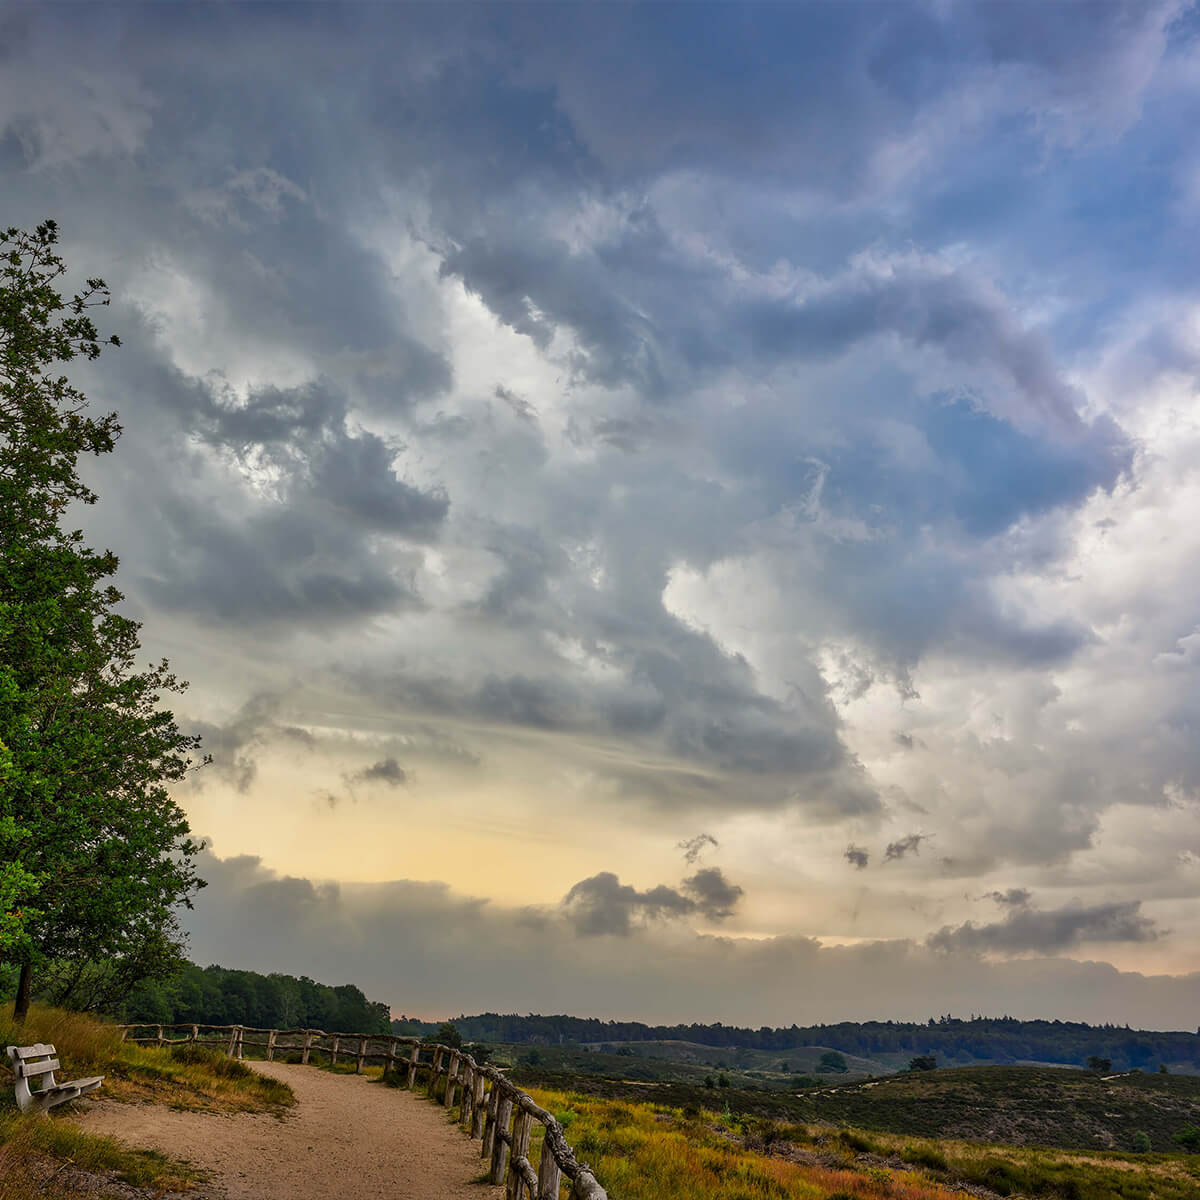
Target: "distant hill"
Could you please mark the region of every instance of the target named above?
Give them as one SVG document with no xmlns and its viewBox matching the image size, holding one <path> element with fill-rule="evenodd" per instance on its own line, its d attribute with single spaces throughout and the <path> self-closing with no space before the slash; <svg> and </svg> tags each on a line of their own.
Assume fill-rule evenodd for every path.
<svg viewBox="0 0 1200 1200">
<path fill-rule="evenodd" d="M 1093 1056 L 1110 1060 L 1114 1071 L 1156 1071 L 1161 1063 L 1173 1072 L 1200 1073 L 1200 1037 L 1197 1033 L 1135 1030 L 1122 1026 L 1008 1018 L 975 1017 L 968 1020 L 946 1016 L 923 1023 L 874 1022 L 750 1029 L 716 1023 L 664 1026 L 573 1017 L 486 1013 L 452 1018 L 467 1041 L 550 1046 L 572 1044 L 598 1047 L 641 1042 L 683 1042 L 719 1048 L 742 1047 L 776 1054 L 805 1047 L 828 1048 L 898 1069 L 913 1055 L 935 1054 L 940 1064 L 1025 1063 L 1082 1066 Z M 401 1019 L 392 1021 L 393 1031 L 423 1036 L 436 1030 L 439 1023 Z"/>
</svg>

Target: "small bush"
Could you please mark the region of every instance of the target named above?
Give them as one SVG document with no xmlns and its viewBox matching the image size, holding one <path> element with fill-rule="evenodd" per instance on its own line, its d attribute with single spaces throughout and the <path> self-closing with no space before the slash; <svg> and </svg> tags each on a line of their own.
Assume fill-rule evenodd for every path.
<svg viewBox="0 0 1200 1200">
<path fill-rule="evenodd" d="M 1185 1127 L 1175 1134 L 1173 1138 L 1174 1142 L 1187 1152 L 1192 1153 L 1200 1153 L 1200 1128 L 1190 1125 Z"/>
<path fill-rule="evenodd" d="M 1151 1141 L 1147 1132 L 1143 1131 L 1136 1131 L 1133 1135 L 1131 1141 L 1131 1149 L 1136 1153 L 1147 1153 L 1151 1151 L 1152 1147 Z"/>
</svg>

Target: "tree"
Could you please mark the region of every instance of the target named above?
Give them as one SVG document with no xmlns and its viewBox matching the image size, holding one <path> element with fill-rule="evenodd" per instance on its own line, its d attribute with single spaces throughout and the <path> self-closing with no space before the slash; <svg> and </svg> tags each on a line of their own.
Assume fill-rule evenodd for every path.
<svg viewBox="0 0 1200 1200">
<path fill-rule="evenodd" d="M 844 1055 L 836 1051 L 827 1051 L 821 1055 L 818 1071 L 845 1073 L 848 1069 L 848 1065 Z"/>
<path fill-rule="evenodd" d="M 1087 1058 L 1086 1062 L 1087 1070 L 1101 1074 L 1109 1072 L 1112 1068 L 1112 1063 L 1109 1058 L 1101 1057 L 1096 1055 L 1092 1055 Z"/>
<path fill-rule="evenodd" d="M 463 1040 L 460 1032 L 452 1022 L 444 1022 L 433 1036 L 432 1041 L 457 1049 L 462 1046 Z"/>
<path fill-rule="evenodd" d="M 120 345 L 116 336 L 102 342 L 87 310 L 110 302 L 103 279 L 88 279 L 86 289 L 65 302 L 55 285 L 66 269 L 56 252 L 57 226 L 48 220 L 31 233 L 12 228 L 0 235 L 0 735 L 6 775 L 0 797 L 0 895 L 4 902 L 4 954 L 21 967 L 14 1013 L 20 1021 L 28 1009 L 34 967 L 53 960 L 127 966 L 154 946 L 158 971 L 174 958 L 159 943 L 180 944 L 173 911 L 203 885 L 193 870 L 199 848 L 166 785 L 183 777 L 199 741 L 181 733 L 171 712 L 159 708 L 161 694 L 184 690 L 165 661 L 139 671 L 139 625 L 115 611 L 123 596 L 110 581 L 118 566 L 117 556 L 85 547 L 82 533 L 60 527 L 70 505 L 97 501 L 77 471 L 80 455 L 111 453 L 121 430 L 114 413 L 92 418 L 84 396 L 52 368 L 78 357 L 95 360 L 104 345 Z"/>
<path fill-rule="evenodd" d="M 911 1059 L 908 1068 L 911 1071 L 926 1071 L 936 1069 L 937 1065 L 936 1055 L 920 1055 Z"/>
</svg>

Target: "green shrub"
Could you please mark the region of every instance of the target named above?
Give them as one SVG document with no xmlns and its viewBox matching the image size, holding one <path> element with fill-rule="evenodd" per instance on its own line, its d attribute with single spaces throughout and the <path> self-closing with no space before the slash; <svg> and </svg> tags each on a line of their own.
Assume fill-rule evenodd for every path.
<svg viewBox="0 0 1200 1200">
<path fill-rule="evenodd" d="M 1200 1153 L 1200 1127 L 1190 1125 L 1183 1128 L 1173 1136 L 1173 1141 L 1186 1151 L 1192 1153 Z"/>
<path fill-rule="evenodd" d="M 1151 1151 L 1152 1147 L 1151 1141 L 1147 1132 L 1143 1131 L 1136 1131 L 1133 1135 L 1131 1141 L 1131 1149 L 1136 1153 L 1147 1153 Z"/>
</svg>

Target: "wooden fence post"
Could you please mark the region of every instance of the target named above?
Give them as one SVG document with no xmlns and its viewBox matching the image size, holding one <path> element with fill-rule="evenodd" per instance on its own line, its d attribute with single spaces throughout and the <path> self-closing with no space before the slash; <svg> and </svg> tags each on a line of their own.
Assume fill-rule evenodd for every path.
<svg viewBox="0 0 1200 1200">
<path fill-rule="evenodd" d="M 235 1055 L 235 1051 L 237 1043 L 237 1027 L 233 1026 L 231 1029 L 228 1047 L 227 1046 L 226 1057 L 232 1059 Z"/>
<path fill-rule="evenodd" d="M 157 1035 L 157 1046 L 162 1047 L 165 1043 L 163 1024 L 156 1025 Z"/>
<path fill-rule="evenodd" d="M 433 1055 L 427 1087 L 427 1096 L 433 1097 L 438 1076 L 441 1066 L 441 1061 L 443 1052 L 440 1047 L 435 1047 L 433 1051 Z"/>
<path fill-rule="evenodd" d="M 193 1024 L 191 1028 L 190 1040 L 193 1044 L 199 1040 L 198 1028 L 200 1027 L 196 1024 Z"/>
<path fill-rule="evenodd" d="M 461 1074 L 462 1097 L 460 1102 L 459 1123 L 469 1125 L 473 1095 L 474 1072 L 469 1062 L 464 1058 L 462 1065 Z"/>
<path fill-rule="evenodd" d="M 244 1026 L 239 1026 L 237 1034 L 237 1058 L 241 1061 L 244 1057 L 244 1034 L 245 1030 Z"/>
<path fill-rule="evenodd" d="M 489 1182 L 496 1185 L 504 1183 L 510 1149 L 508 1128 L 512 1114 L 513 1104 L 510 1096 L 502 1094 L 497 1104 Z"/>
<path fill-rule="evenodd" d="M 340 1035 L 333 1035 L 332 1047 L 330 1055 L 330 1066 L 336 1066 L 339 1049 L 340 1041 Z"/>
<path fill-rule="evenodd" d="M 312 1030 L 305 1030 L 305 1035 L 302 1052 L 302 1064 L 307 1065 L 309 1062 L 310 1054 L 313 1038 L 313 1034 Z"/>
<path fill-rule="evenodd" d="M 396 1072 L 397 1054 L 396 1055 L 397 1044 L 394 1037 L 389 1039 L 387 1053 L 383 1070 L 383 1077 L 385 1081 Z"/>
<path fill-rule="evenodd" d="M 269 1033 L 266 1055 L 267 1061 L 273 1061 L 274 1057 L 274 1052 L 277 1034 L 276 1030 L 272 1029 Z"/>
<path fill-rule="evenodd" d="M 544 1140 L 542 1145 L 541 1158 L 538 1177 L 538 1195 L 536 1200 L 559 1200 L 559 1195 L 561 1176 L 561 1171 L 553 1154 L 548 1140 Z"/>
<path fill-rule="evenodd" d="M 443 1106 L 447 1108 L 453 1107 L 457 1085 L 460 1055 L 458 1050 L 451 1050 L 447 1070 L 446 1088 L 443 1099 Z"/>
<path fill-rule="evenodd" d="M 518 1110 L 513 1126 L 511 1154 L 507 1185 L 506 1200 L 523 1200 L 526 1182 L 522 1173 L 517 1164 L 519 1160 L 527 1160 L 532 1120 L 532 1115 L 522 1108 Z"/>
<path fill-rule="evenodd" d="M 357 1056 L 356 1074 L 362 1074 L 364 1069 L 364 1065 L 368 1040 L 366 1036 L 361 1036 Z"/>
<path fill-rule="evenodd" d="M 495 1141 L 497 1106 L 500 1096 L 499 1090 L 494 1080 L 488 1092 L 486 1111 L 486 1117 L 483 1132 L 481 1151 L 481 1158 L 490 1160 L 493 1150 Z"/>
<path fill-rule="evenodd" d="M 482 1138 L 486 1116 L 484 1099 L 486 1079 L 481 1070 L 476 1072 L 472 1090 L 471 1133 L 471 1138 Z"/>
<path fill-rule="evenodd" d="M 414 1042 L 411 1048 L 408 1071 L 407 1086 L 410 1091 L 415 1087 L 420 1051 L 420 1042 Z"/>
</svg>

